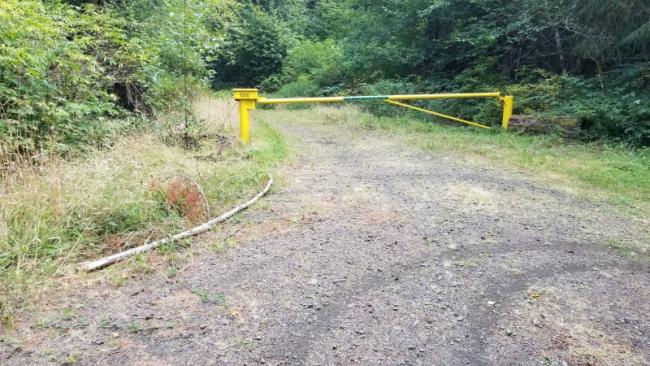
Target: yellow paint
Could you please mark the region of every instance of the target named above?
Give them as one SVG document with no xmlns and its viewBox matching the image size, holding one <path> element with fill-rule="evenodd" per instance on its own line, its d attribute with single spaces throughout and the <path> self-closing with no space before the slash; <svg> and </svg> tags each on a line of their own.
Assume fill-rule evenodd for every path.
<svg viewBox="0 0 650 366">
<path fill-rule="evenodd" d="M 336 103 L 344 101 L 344 97 L 324 97 L 302 98 L 263 98 L 263 97 L 256 100 L 261 104 L 280 104 L 303 103 Z"/>
<path fill-rule="evenodd" d="M 486 129 L 491 129 L 491 127 L 481 124 L 469 121 L 459 118 L 436 112 L 414 106 L 408 104 L 397 102 L 392 100 L 388 100 L 384 102 L 394 105 L 414 110 L 433 115 L 439 117 L 451 120 L 457 122 L 462 123 L 473 126 Z"/>
<path fill-rule="evenodd" d="M 234 94 L 234 99 L 237 100 L 257 100 L 258 98 L 258 90 L 253 88 L 247 89 L 243 88 L 241 89 L 235 89 L 233 90 Z"/>
<path fill-rule="evenodd" d="M 247 144 L 250 142 L 250 122 L 249 111 L 256 109 L 256 102 L 258 98 L 258 89 L 234 89 L 234 98 L 239 102 L 240 112 L 240 139 L 242 143 Z"/>
<path fill-rule="evenodd" d="M 234 89 L 234 98 L 240 103 L 240 138 L 243 143 L 250 143 L 250 120 L 249 111 L 256 109 L 256 104 L 281 104 L 304 103 L 339 103 L 349 101 L 370 101 L 374 100 L 381 101 L 394 105 L 429 114 L 457 122 L 485 129 L 489 129 L 492 127 L 477 123 L 403 103 L 398 101 L 417 100 L 450 99 L 485 98 L 498 98 L 503 104 L 502 128 L 506 130 L 513 113 L 514 101 L 513 96 L 503 96 L 498 92 L 466 93 L 413 94 L 401 95 L 373 96 L 338 97 L 281 98 L 268 98 L 260 97 L 257 89 L 250 88 L 248 89 Z"/>
<path fill-rule="evenodd" d="M 514 97 L 512 96 L 506 96 L 499 98 L 502 100 L 503 104 L 502 129 L 507 129 L 511 118 L 513 113 L 514 103 Z"/>
</svg>

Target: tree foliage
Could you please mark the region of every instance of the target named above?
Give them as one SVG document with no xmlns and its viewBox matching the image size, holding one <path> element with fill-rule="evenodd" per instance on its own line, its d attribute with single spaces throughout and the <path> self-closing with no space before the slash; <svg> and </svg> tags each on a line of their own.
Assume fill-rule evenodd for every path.
<svg viewBox="0 0 650 366">
<path fill-rule="evenodd" d="M 313 90 L 314 84 L 322 94 L 359 92 L 389 85 L 420 91 L 509 90 L 518 91 L 518 113 L 527 113 L 550 120 L 579 119 L 585 138 L 614 138 L 640 145 L 650 145 L 650 120 L 648 116 L 650 92 L 650 5 L 644 0 L 606 2 L 595 0 L 386 0 L 371 1 L 349 0 L 295 1 L 254 1 L 268 14 L 276 18 L 296 41 L 290 42 L 281 73 L 267 77 L 270 70 L 256 78 L 245 77 L 248 85 L 260 84 L 270 90 L 289 84 L 292 92 Z M 468 117 L 487 117 L 485 110 L 471 105 L 465 108 L 456 103 L 442 105 Z M 556 90 L 557 94 L 544 94 L 544 90 Z"/>
<path fill-rule="evenodd" d="M 353 93 L 387 90 L 398 92 L 472 91 L 497 89 L 517 93 L 517 113 L 526 113 L 549 121 L 579 119 L 585 139 L 618 139 L 637 145 L 650 145 L 650 6 L 646 0 L 609 1 L 589 0 L 291 0 L 5 0 L 0 3 L 0 139 L 3 149 L 14 154 L 45 149 L 66 150 L 77 144 L 99 141 L 111 133 L 129 126 L 130 116 L 176 107 L 187 98 L 186 87 L 210 81 L 214 87 L 259 86 L 268 91 L 281 90 L 282 95 Z M 438 106 L 470 118 L 495 118 L 488 109 L 471 103 L 449 103 Z"/>
<path fill-rule="evenodd" d="M 79 12 L 66 8 L 53 9 L 39 2 L 8 0 L 0 3 L 0 37 L 3 41 L 0 52 L 0 138 L 8 144 L 3 147 L 9 151 L 29 151 L 40 147 L 47 142 L 64 147 L 67 140 L 84 139 L 84 135 L 92 134 L 101 129 L 102 117 L 114 116 L 120 113 L 114 102 L 117 98 L 108 91 L 112 77 L 104 72 L 101 57 L 93 57 L 86 51 L 94 49 L 106 42 L 112 45 L 122 41 L 122 34 L 109 17 Z M 106 27 L 101 40 L 89 36 L 97 31 L 102 23 Z M 79 18 L 67 17 L 71 11 L 83 16 Z M 80 123 L 96 117 L 97 123 Z"/>
<path fill-rule="evenodd" d="M 233 83 L 242 86 L 249 86 L 257 84 L 266 78 L 281 71 L 283 61 L 286 55 L 287 47 L 287 40 L 284 36 L 282 24 L 278 19 L 261 10 L 255 6 L 249 5 L 241 7 L 237 21 L 226 26 L 227 37 L 225 43 L 221 49 L 219 55 L 212 61 L 212 68 L 215 73 L 215 78 L 218 82 Z"/>
<path fill-rule="evenodd" d="M 226 0 L 200 0 L 71 1 L 5 0 L 0 3 L 0 126 L 0 160 L 47 150 L 65 152 L 93 143 L 100 143 L 113 134 L 131 126 L 134 120 L 133 113 L 146 114 L 155 109 L 172 108 L 179 99 L 181 80 L 195 84 L 208 79 L 210 74 L 206 66 L 207 59 L 223 40 L 223 34 L 214 25 L 216 14 L 225 19 L 235 4 Z"/>
</svg>

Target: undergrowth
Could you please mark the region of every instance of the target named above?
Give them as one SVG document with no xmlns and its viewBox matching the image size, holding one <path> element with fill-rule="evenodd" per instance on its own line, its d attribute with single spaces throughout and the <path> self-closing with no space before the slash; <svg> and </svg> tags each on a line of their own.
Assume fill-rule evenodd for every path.
<svg viewBox="0 0 650 366">
<path fill-rule="evenodd" d="M 187 177 L 199 185 L 209 201 L 212 217 L 220 214 L 253 195 L 261 188 L 260 181 L 281 160 L 288 155 L 288 147 L 281 135 L 262 121 L 255 124 L 255 138 L 251 146 L 243 146 L 238 143 L 229 121 L 233 105 L 207 98 L 194 107 L 203 117 L 201 132 L 196 134 L 197 144 L 189 149 L 168 139 L 162 122 L 158 130 L 120 138 L 109 151 L 98 149 L 85 158 L 73 161 L 53 160 L 44 164 L 26 166 L 1 179 L 0 222 L 0 312 L 9 324 L 12 313 L 24 305 L 31 295 L 29 290 L 36 288 L 50 277 L 68 272 L 72 264 L 88 258 L 112 252 L 186 229 L 191 225 L 180 212 L 166 201 L 160 189 L 171 176 Z M 174 116 L 170 123 L 179 124 Z"/>
</svg>

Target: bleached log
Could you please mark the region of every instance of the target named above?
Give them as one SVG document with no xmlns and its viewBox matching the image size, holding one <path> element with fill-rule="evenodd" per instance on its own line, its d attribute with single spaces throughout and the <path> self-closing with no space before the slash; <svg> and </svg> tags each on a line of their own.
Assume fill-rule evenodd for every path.
<svg viewBox="0 0 650 366">
<path fill-rule="evenodd" d="M 109 256 L 92 261 L 85 262 L 80 265 L 79 269 L 88 272 L 101 269 L 130 257 L 156 248 L 166 244 L 170 243 L 200 234 L 206 232 L 216 225 L 226 220 L 241 211 L 251 206 L 267 193 L 270 189 L 273 183 L 272 175 L 268 175 L 269 180 L 263 190 L 250 200 L 233 208 L 233 209 L 198 226 L 170 237 L 156 241 Z"/>
</svg>

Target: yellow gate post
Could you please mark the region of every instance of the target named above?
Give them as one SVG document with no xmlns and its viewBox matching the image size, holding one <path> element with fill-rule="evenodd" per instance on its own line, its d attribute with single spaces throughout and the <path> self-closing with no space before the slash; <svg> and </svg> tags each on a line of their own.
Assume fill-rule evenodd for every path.
<svg viewBox="0 0 650 366">
<path fill-rule="evenodd" d="M 502 128 L 504 129 L 508 129 L 509 122 L 511 118 L 513 113 L 514 101 L 514 97 L 512 96 L 504 96 L 499 98 L 503 101 L 503 105 Z"/>
<path fill-rule="evenodd" d="M 256 104 L 258 97 L 258 89 L 234 89 L 234 98 L 239 102 L 240 122 L 240 139 L 242 143 L 247 144 L 250 142 L 250 122 L 249 111 L 256 109 Z"/>
</svg>

